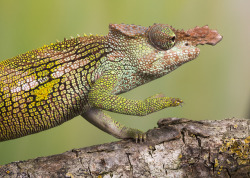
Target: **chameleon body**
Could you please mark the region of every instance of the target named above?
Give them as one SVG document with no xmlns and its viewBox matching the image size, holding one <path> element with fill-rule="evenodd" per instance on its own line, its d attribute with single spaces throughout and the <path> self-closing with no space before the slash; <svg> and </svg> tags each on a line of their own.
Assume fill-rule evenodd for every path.
<svg viewBox="0 0 250 178">
<path fill-rule="evenodd" d="M 210 30 L 207 26 L 195 28 L 187 31 L 177 30 L 168 25 L 160 24 L 155 24 L 148 28 L 136 25 L 114 24 L 109 25 L 110 30 L 108 36 L 86 36 L 74 38 L 53 44 L 45 45 L 41 48 L 22 54 L 10 59 L 5 60 L 0 63 L 0 141 L 9 140 L 45 130 L 59 125 L 79 115 L 81 115 L 90 122 L 104 131 L 118 138 L 131 138 L 145 140 L 146 136 L 143 132 L 124 126 L 113 120 L 101 110 L 106 110 L 124 114 L 135 115 L 142 116 L 169 107 L 181 105 L 182 100 L 168 97 L 158 94 L 141 101 L 137 100 L 127 99 L 118 95 L 141 85 L 165 75 L 172 71 L 183 64 L 194 59 L 198 56 L 200 50 L 196 46 L 199 44 L 210 44 L 214 45 L 223 38 L 214 30 Z"/>
</svg>

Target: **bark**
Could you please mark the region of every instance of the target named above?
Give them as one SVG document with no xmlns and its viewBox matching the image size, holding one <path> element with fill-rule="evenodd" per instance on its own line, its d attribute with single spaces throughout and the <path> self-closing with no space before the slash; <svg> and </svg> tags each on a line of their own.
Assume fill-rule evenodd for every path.
<svg viewBox="0 0 250 178">
<path fill-rule="evenodd" d="M 166 118 L 158 121 L 158 128 L 147 131 L 148 139 L 146 143 L 135 143 L 130 140 L 123 140 L 111 143 L 73 150 L 57 155 L 42 157 L 26 161 L 20 161 L 11 163 L 0 167 L 0 177 L 99 177 L 193 177 L 250 177 L 250 120 L 246 119 L 238 119 L 234 118 L 222 120 L 217 120 L 193 121 L 185 119 L 173 118 Z"/>
</svg>

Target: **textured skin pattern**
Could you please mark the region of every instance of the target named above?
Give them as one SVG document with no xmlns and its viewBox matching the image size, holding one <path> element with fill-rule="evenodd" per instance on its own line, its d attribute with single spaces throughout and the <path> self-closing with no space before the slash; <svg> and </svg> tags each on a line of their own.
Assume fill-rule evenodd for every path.
<svg viewBox="0 0 250 178">
<path fill-rule="evenodd" d="M 143 101 L 130 100 L 117 95 L 160 77 L 172 71 L 184 63 L 189 61 L 197 57 L 199 53 L 199 49 L 194 46 L 200 44 L 215 44 L 221 40 L 221 36 L 215 31 L 211 31 L 207 26 L 186 32 L 177 30 L 167 25 L 154 24 L 151 28 L 146 28 L 141 26 L 120 24 L 111 24 L 109 34 L 103 37 L 95 36 L 85 36 L 59 42 L 25 53 L 4 61 L 0 63 L 0 141 L 8 140 L 41 131 L 59 125 L 68 120 L 73 118 L 78 115 L 82 115 L 93 124 L 105 131 L 119 138 L 133 138 L 144 137 L 141 131 L 125 127 L 107 116 L 100 114 L 101 109 L 125 114 L 136 115 L 145 115 L 170 106 L 177 106 L 183 102 L 179 99 L 171 98 L 158 95 L 148 98 Z M 104 118 L 98 118 L 97 115 L 102 115 Z M 106 128 L 104 124 L 108 124 L 110 128 Z M 98 108 L 92 112 L 91 108 Z M 206 31 L 205 36 L 202 30 Z"/>
<path fill-rule="evenodd" d="M 94 69 L 101 64 L 100 58 L 104 59 L 107 54 L 108 49 L 103 45 L 105 37 L 96 37 L 81 37 L 70 40 L 66 40 L 62 42 L 43 47 L 4 61 L 0 63 L 0 140 L 4 140 L 22 136 L 49 128 L 57 125 L 78 115 L 85 110 L 87 101 L 87 94 L 91 84 L 94 79 L 92 75 Z"/>
</svg>

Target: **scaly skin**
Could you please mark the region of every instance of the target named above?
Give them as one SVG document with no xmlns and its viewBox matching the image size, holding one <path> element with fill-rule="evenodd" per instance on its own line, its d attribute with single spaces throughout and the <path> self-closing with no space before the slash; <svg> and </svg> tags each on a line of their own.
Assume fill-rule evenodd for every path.
<svg viewBox="0 0 250 178">
<path fill-rule="evenodd" d="M 49 45 L 40 48 L 1 62 L 0 65 L 0 141 L 9 140 L 48 129 L 59 125 L 68 120 L 80 115 L 93 124 L 104 131 L 118 138 L 133 138 L 142 141 L 146 139 L 146 135 L 139 130 L 126 127 L 113 120 L 106 114 L 101 111 L 106 110 L 124 114 L 136 115 L 141 116 L 169 107 L 181 105 L 182 99 L 166 97 L 158 94 L 141 101 L 127 99 L 118 95 L 141 85 L 165 75 L 183 64 L 196 58 L 199 53 L 199 49 L 195 46 L 199 44 L 210 44 L 214 45 L 220 41 L 222 37 L 215 30 L 210 30 L 207 26 L 201 27 L 197 27 L 186 32 L 177 30 L 168 25 L 156 24 L 148 28 L 134 25 L 114 24 L 110 24 L 110 33 L 106 36 L 87 36 L 75 38 Z"/>
</svg>

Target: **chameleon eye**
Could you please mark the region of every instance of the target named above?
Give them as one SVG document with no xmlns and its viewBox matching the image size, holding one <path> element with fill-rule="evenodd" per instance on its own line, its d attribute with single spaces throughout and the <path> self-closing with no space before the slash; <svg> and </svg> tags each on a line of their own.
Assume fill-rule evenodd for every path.
<svg viewBox="0 0 250 178">
<path fill-rule="evenodd" d="M 152 45 L 158 49 L 163 50 L 167 50 L 173 47 L 174 46 L 176 37 L 175 34 L 168 25 L 160 24 L 155 24 L 149 28 L 148 34 L 149 40 Z"/>
</svg>

